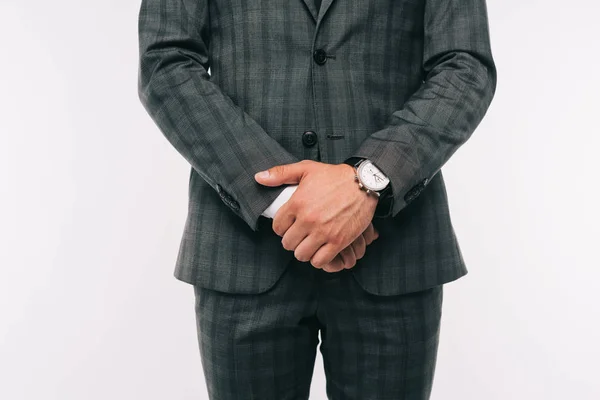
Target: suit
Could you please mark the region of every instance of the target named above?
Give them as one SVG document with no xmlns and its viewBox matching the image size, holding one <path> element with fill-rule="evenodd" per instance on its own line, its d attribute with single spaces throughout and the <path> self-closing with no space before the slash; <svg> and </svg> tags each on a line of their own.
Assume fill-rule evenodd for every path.
<svg viewBox="0 0 600 400">
<path fill-rule="evenodd" d="M 188 212 L 174 273 L 175 277 L 194 286 L 198 341 L 210 400 L 308 400 L 319 332 L 327 382 L 327 397 L 332 400 L 428 399 L 431 392 L 439 340 L 443 285 L 468 273 L 451 222 L 441 167 L 469 138 L 485 115 L 495 93 L 497 73 L 491 52 L 485 0 L 142 0 L 139 21 L 140 64 L 138 85 L 141 102 L 169 142 L 190 163 Z M 271 228 L 271 220 L 261 215 L 285 188 L 256 184 L 253 174 L 273 166 L 308 159 L 334 164 L 359 157 L 369 159 L 389 177 L 393 196 L 371 221 L 380 234 L 353 268 L 331 274 L 295 259 Z"/>
<path fill-rule="evenodd" d="M 143 0 L 139 16 L 139 96 L 144 107 L 173 147 L 189 162 L 189 208 L 174 273 L 178 280 L 229 293 L 261 293 L 272 287 L 292 260 L 294 253 L 284 249 L 262 213 L 285 187 L 263 187 L 254 180 L 254 173 L 274 166 L 308 159 L 334 164 L 353 156 L 369 158 L 390 178 L 394 204 L 386 215 L 372 219 L 380 236 L 351 270 L 354 279 L 370 294 L 391 295 L 418 291 L 458 279 L 468 272 L 452 225 L 441 167 L 473 133 L 490 105 L 496 86 L 496 70 L 491 51 L 485 0 L 323 0 L 319 9 L 312 0 Z"/>
</svg>

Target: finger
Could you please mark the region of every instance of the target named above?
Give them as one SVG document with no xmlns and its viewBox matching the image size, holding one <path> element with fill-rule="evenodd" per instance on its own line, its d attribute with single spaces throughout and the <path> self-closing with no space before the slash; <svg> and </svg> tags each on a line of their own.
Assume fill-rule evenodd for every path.
<svg viewBox="0 0 600 400">
<path fill-rule="evenodd" d="M 287 230 L 282 237 L 281 241 L 283 248 L 289 251 L 295 251 L 296 247 L 306 238 L 307 234 L 300 226 L 300 224 L 294 223 Z"/>
<path fill-rule="evenodd" d="M 343 268 L 349 269 L 353 267 L 356 263 L 356 256 L 354 252 L 353 246 L 350 244 L 339 253 L 342 258 L 343 258 L 344 262 Z"/>
<path fill-rule="evenodd" d="M 366 245 L 370 245 L 375 238 L 376 238 L 374 226 L 371 222 L 369 225 L 363 233 L 362 235 L 364 236 L 366 243 Z"/>
<path fill-rule="evenodd" d="M 290 205 L 291 199 L 283 204 L 276 212 L 273 218 L 272 227 L 273 231 L 282 238 L 287 231 L 294 223 L 296 219 L 295 212 L 292 212 L 293 209 Z"/>
<path fill-rule="evenodd" d="M 321 246 L 325 244 L 325 240 L 313 233 L 312 233 L 303 238 L 303 239 L 296 247 L 294 251 L 294 255 L 297 260 L 304 262 L 310 261 L 314 254 L 319 250 Z"/>
<path fill-rule="evenodd" d="M 322 267 L 323 270 L 327 272 L 333 273 L 334 272 L 338 272 L 344 269 L 344 262 L 341 256 L 338 254 L 331 262 Z"/>
<path fill-rule="evenodd" d="M 354 250 L 355 255 L 357 260 L 362 258 L 364 255 L 366 251 L 366 241 L 363 234 L 362 236 L 362 234 L 351 244 Z"/>
<path fill-rule="evenodd" d="M 332 262 L 332 261 L 338 254 L 342 250 L 338 250 L 338 247 L 330 243 L 326 243 L 320 247 L 310 259 L 312 265 L 318 268 L 321 268 L 327 264 Z"/>
<path fill-rule="evenodd" d="M 289 164 L 278 165 L 263 171 L 257 172 L 255 175 L 255 180 L 259 183 L 266 186 L 279 186 L 283 184 L 297 184 L 300 182 L 306 171 L 308 164 L 303 161 Z"/>
</svg>

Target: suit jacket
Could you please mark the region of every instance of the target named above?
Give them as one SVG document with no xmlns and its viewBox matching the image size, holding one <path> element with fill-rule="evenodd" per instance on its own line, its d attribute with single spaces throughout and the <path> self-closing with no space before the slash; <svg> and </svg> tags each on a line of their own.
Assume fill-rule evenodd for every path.
<svg viewBox="0 0 600 400">
<path fill-rule="evenodd" d="M 371 294 L 386 295 L 408 293 L 451 281 L 468 273 L 452 225 L 441 167 L 472 134 L 490 106 L 496 87 L 496 70 L 491 51 L 485 0 L 323 0 L 318 11 L 313 0 L 142 0 L 139 16 L 139 99 L 164 136 L 189 163 L 189 209 L 173 274 L 177 279 L 211 289 L 235 293 L 259 293 L 271 288 L 294 256 L 282 247 L 281 238 L 271 230 L 271 220 L 260 215 L 285 187 L 265 187 L 255 182 L 254 173 L 271 167 L 307 159 L 336 164 L 354 156 L 369 158 L 390 178 L 394 200 L 388 212 L 372 220 L 380 236 L 351 270 L 360 285 Z"/>
</svg>

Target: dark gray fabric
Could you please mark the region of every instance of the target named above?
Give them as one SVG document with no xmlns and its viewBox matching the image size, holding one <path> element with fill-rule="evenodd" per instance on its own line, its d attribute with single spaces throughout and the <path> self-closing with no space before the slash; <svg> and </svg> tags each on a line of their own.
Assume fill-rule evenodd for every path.
<svg viewBox="0 0 600 400">
<path fill-rule="evenodd" d="M 194 285 L 196 320 L 199 346 L 207 389 L 211 400 L 308 400 L 320 330 L 322 342 L 319 347 L 327 380 L 326 390 L 328 399 L 393 400 L 424 400 L 430 397 L 436 364 L 444 288 L 440 285 L 422 291 L 394 296 L 374 296 L 364 291 L 351 276 L 351 269 L 332 274 L 313 268 L 310 264 L 292 261 L 279 281 L 268 291 L 258 294 L 230 294 Z"/>
<path fill-rule="evenodd" d="M 310 159 L 335 164 L 355 155 L 371 159 L 390 177 L 394 198 L 390 215 L 372 220 L 381 235 L 351 271 L 362 287 L 372 294 L 390 295 L 420 290 L 457 279 L 468 273 L 451 222 L 441 167 L 470 136 L 485 115 L 496 89 L 496 70 L 491 51 L 485 0 L 323 0 L 319 14 L 313 0 L 231 0 L 142 0 L 139 18 L 139 95 L 142 103 L 169 142 L 190 163 L 189 208 L 174 273 L 178 280 L 232 293 L 260 293 L 273 286 L 294 255 L 281 247 L 281 238 L 271 230 L 271 220 L 259 216 L 284 188 L 265 188 L 254 181 L 254 173 L 275 165 Z M 308 130 L 316 131 L 318 143 L 310 148 L 302 144 L 302 134 Z M 313 51 L 325 51 L 324 63 L 317 63 Z"/>
</svg>

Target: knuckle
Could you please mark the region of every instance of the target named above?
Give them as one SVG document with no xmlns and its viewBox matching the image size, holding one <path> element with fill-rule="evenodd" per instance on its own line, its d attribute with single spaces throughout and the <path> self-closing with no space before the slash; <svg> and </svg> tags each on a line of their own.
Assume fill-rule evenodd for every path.
<svg viewBox="0 0 600 400">
<path fill-rule="evenodd" d="M 328 234 L 329 239 L 328 242 L 332 245 L 336 247 L 338 247 L 342 244 L 342 240 L 341 235 L 334 234 L 330 234 L 329 236 Z"/>
<path fill-rule="evenodd" d="M 294 253 L 295 258 L 299 261 L 304 262 L 308 261 L 309 259 L 303 252 L 296 250 Z"/>
<path fill-rule="evenodd" d="M 310 259 L 311 264 L 316 268 L 322 268 L 327 265 L 323 262 L 322 259 L 315 257 L 314 257 Z"/>
<path fill-rule="evenodd" d="M 317 212 L 310 210 L 305 213 L 304 213 L 302 218 L 305 222 L 305 223 L 313 225 L 318 223 L 319 219 L 319 216 Z"/>
<path fill-rule="evenodd" d="M 275 233 L 279 236 L 283 236 L 282 226 L 281 228 L 280 224 L 274 222 L 272 225 L 272 228 Z"/>
<path fill-rule="evenodd" d="M 290 245 L 289 246 L 287 239 L 286 241 L 284 237 L 281 242 L 282 245 L 284 249 L 289 250 L 293 250 Z"/>
</svg>

